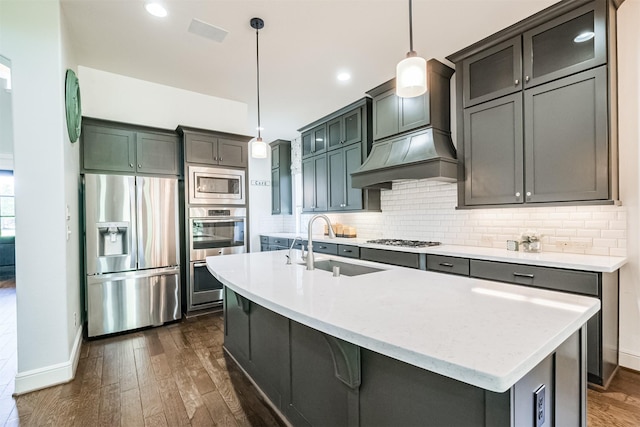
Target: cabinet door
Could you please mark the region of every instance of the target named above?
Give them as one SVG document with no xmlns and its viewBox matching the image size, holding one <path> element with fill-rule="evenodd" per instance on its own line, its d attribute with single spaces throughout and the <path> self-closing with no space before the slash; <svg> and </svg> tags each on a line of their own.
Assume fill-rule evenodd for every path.
<svg viewBox="0 0 640 427">
<path fill-rule="evenodd" d="M 186 141 L 185 145 L 185 157 L 187 162 L 196 163 L 213 164 L 217 164 L 217 138 L 211 136 L 194 134 L 187 134 L 185 140 Z"/>
<path fill-rule="evenodd" d="M 327 149 L 330 150 L 340 148 L 344 142 L 343 135 L 343 117 L 339 117 L 328 122 L 326 126 L 327 138 Z"/>
<path fill-rule="evenodd" d="M 464 155 L 465 177 L 465 205 L 473 205 L 504 204 L 523 203 L 523 141 L 522 118 L 522 93 L 517 93 L 496 100 L 465 109 L 464 114 Z"/>
<path fill-rule="evenodd" d="M 302 208 L 304 212 L 313 212 L 316 206 L 316 202 L 315 165 L 315 159 L 312 158 L 302 160 L 303 197 L 303 203 Z"/>
<path fill-rule="evenodd" d="M 218 150 L 217 154 L 218 158 L 218 164 L 222 166 L 242 167 L 246 167 L 248 163 L 248 144 L 245 142 L 218 138 Z"/>
<path fill-rule="evenodd" d="M 525 139 L 526 201 L 532 202 L 573 201 L 607 199 L 608 195 L 607 80 L 606 65 L 598 68 L 530 89 L 525 91 Z"/>
<path fill-rule="evenodd" d="M 345 145 L 361 142 L 362 140 L 362 108 L 357 108 L 357 109 L 343 116 L 343 141 Z"/>
<path fill-rule="evenodd" d="M 352 180 L 351 173 L 358 169 L 362 163 L 362 155 L 361 144 L 356 144 L 344 148 L 344 161 L 345 169 L 344 173 L 345 181 L 345 204 L 344 209 L 351 210 L 359 210 L 363 208 L 363 204 L 362 189 L 352 187 Z"/>
<path fill-rule="evenodd" d="M 276 145 L 271 147 L 271 167 L 272 169 L 276 169 L 280 167 L 280 145 Z"/>
<path fill-rule="evenodd" d="M 326 134 L 326 126 L 323 124 L 313 129 L 313 149 L 312 153 L 315 155 L 325 152 L 327 147 Z"/>
<path fill-rule="evenodd" d="M 527 88 L 601 65 L 606 63 L 606 2 L 597 1 L 586 5 L 524 33 L 523 42 L 525 86 Z"/>
<path fill-rule="evenodd" d="M 247 299 L 226 287 L 224 291 L 225 298 L 224 303 L 224 346 L 240 361 L 246 364 L 250 357 L 249 324 L 249 315 L 251 302 Z"/>
<path fill-rule="evenodd" d="M 408 98 L 399 98 L 399 118 L 398 131 L 403 132 L 430 124 L 429 97 L 428 92 L 427 94 L 420 96 Z"/>
<path fill-rule="evenodd" d="M 522 56 L 520 35 L 509 40 L 469 57 L 462 62 L 463 80 L 463 103 L 465 108 L 518 91 L 522 89 Z"/>
<path fill-rule="evenodd" d="M 301 137 L 302 143 L 302 158 L 306 158 L 312 156 L 313 154 L 314 147 L 313 140 L 313 134 L 312 130 L 307 132 L 303 133 Z"/>
<path fill-rule="evenodd" d="M 327 154 L 328 174 L 328 211 L 343 210 L 346 204 L 345 201 L 345 175 L 344 150 L 341 149 L 332 151 Z"/>
<path fill-rule="evenodd" d="M 115 171 L 122 172 L 135 172 L 135 132 L 105 127 L 90 125 L 84 125 L 82 133 L 83 163 L 84 169 L 89 170 Z"/>
<path fill-rule="evenodd" d="M 315 170 L 315 206 L 314 211 L 327 211 L 328 205 L 328 188 L 327 165 L 327 159 L 326 155 L 314 156 Z"/>
<path fill-rule="evenodd" d="M 136 137 L 136 150 L 137 172 L 145 173 L 175 175 L 179 175 L 178 158 L 178 140 L 176 136 L 137 132 Z"/>
<path fill-rule="evenodd" d="M 272 205 L 272 214 L 276 215 L 281 213 L 280 187 L 280 169 L 273 169 L 271 173 L 272 177 L 271 181 Z"/>
<path fill-rule="evenodd" d="M 398 133 L 398 100 L 394 89 L 377 96 L 373 100 L 373 122 L 374 132 L 373 138 L 376 140 Z"/>
</svg>

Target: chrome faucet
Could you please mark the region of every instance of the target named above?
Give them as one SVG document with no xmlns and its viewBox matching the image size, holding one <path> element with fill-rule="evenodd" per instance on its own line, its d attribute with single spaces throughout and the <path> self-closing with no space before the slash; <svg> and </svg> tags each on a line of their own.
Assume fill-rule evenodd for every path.
<svg viewBox="0 0 640 427">
<path fill-rule="evenodd" d="M 292 250 L 295 244 L 296 240 L 298 240 L 299 239 L 302 243 L 302 239 L 300 236 L 296 236 L 293 241 L 289 249 L 289 252 L 287 256 L 286 254 L 287 260 L 287 265 L 291 264 L 292 254 Z M 302 254 L 301 257 L 303 261 L 306 261 L 306 256 L 304 252 L 304 247 L 305 246 L 301 245 L 301 250 Z"/>
<path fill-rule="evenodd" d="M 314 262 L 313 248 L 312 237 L 312 228 L 314 220 L 318 218 L 322 218 L 327 222 L 328 226 L 329 238 L 335 238 L 335 236 L 330 219 L 326 215 L 322 214 L 316 214 L 309 220 L 308 227 L 308 240 L 307 251 L 306 270 L 314 270 L 315 267 Z"/>
</svg>

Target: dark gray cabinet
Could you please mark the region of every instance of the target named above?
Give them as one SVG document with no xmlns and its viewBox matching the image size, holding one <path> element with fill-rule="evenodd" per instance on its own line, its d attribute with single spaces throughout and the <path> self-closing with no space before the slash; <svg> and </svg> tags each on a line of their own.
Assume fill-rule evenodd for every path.
<svg viewBox="0 0 640 427">
<path fill-rule="evenodd" d="M 362 247 L 360 249 L 360 259 L 365 260 L 406 267 L 417 269 L 421 267 L 421 263 L 420 258 L 425 256 L 423 254 L 404 252 Z"/>
<path fill-rule="evenodd" d="M 328 202 L 327 158 L 325 153 L 320 155 L 305 159 L 302 162 L 303 196 L 303 204 L 302 208 L 303 212 L 327 211 Z"/>
<path fill-rule="evenodd" d="M 467 276 L 469 275 L 469 259 L 447 256 L 427 254 L 426 263 L 427 270 L 460 275 Z"/>
<path fill-rule="evenodd" d="M 469 206 L 498 204 L 521 203 L 524 199 L 522 194 L 524 186 L 523 162 L 524 156 L 522 117 L 522 93 L 517 93 L 464 109 L 464 162 L 466 169 L 464 203 Z"/>
<path fill-rule="evenodd" d="M 177 136 L 174 132 L 141 128 L 126 124 L 111 122 L 85 120 L 82 132 L 82 171 L 99 171 L 133 173 L 176 176 L 180 174 L 179 167 L 179 145 Z"/>
<path fill-rule="evenodd" d="M 327 147 L 326 134 L 326 124 L 322 124 L 302 134 L 302 158 L 305 159 L 325 152 Z"/>
<path fill-rule="evenodd" d="M 469 271 L 471 276 L 490 280 L 494 280 L 519 285 L 535 287 L 589 296 L 597 298 L 601 301 L 601 310 L 587 322 L 587 368 L 589 381 L 599 385 L 607 385 L 618 365 L 618 311 L 619 285 L 618 272 L 612 273 L 600 273 L 507 263 L 470 259 Z"/>
<path fill-rule="evenodd" d="M 340 110 L 301 129 L 303 154 L 302 167 L 303 189 L 303 212 L 373 210 L 380 210 L 380 189 L 353 189 L 351 173 L 359 168 L 371 150 L 371 98 L 364 98 Z M 311 144 L 314 138 L 320 139 L 326 129 L 326 150 L 320 154 L 305 157 L 305 146 Z"/>
<path fill-rule="evenodd" d="M 291 163 L 291 141 L 277 140 L 270 144 L 271 148 L 271 173 L 272 215 L 283 214 L 292 214 L 292 190 L 291 171 L 290 167 Z"/>
<path fill-rule="evenodd" d="M 248 142 L 215 136 L 215 134 L 192 132 L 185 131 L 185 160 L 190 163 L 197 163 L 220 166 L 242 167 L 246 167 L 248 163 Z"/>
<path fill-rule="evenodd" d="M 327 122 L 326 126 L 327 132 L 327 149 L 330 150 L 340 148 L 346 145 L 357 143 L 362 141 L 363 132 L 362 131 L 362 109 L 358 108 L 349 112 Z"/>
<path fill-rule="evenodd" d="M 236 293 L 225 286 L 224 299 L 224 344 L 236 357 L 241 359 L 243 363 L 247 363 L 250 357 L 249 330 L 249 317 L 251 302 L 241 295 Z"/>
<path fill-rule="evenodd" d="M 615 46 L 615 8 L 620 4 L 607 0 L 597 0 L 589 2 L 561 2 L 449 57 L 461 73 L 456 76 L 457 92 L 458 135 L 464 136 L 457 146 L 465 161 L 459 165 L 459 207 L 545 203 L 565 204 L 594 203 L 609 203 L 617 197 L 616 109 L 609 106 L 617 103 L 615 81 L 607 73 L 615 71 L 615 55 L 609 55 L 608 46 Z"/>
<path fill-rule="evenodd" d="M 609 194 L 609 168 L 607 118 L 607 84 L 606 65 L 526 90 L 524 94 L 525 168 L 525 196 L 527 202 L 551 202 L 607 199 Z"/>
<path fill-rule="evenodd" d="M 372 98 L 373 114 L 373 139 L 377 141 L 398 134 L 407 132 L 430 125 L 438 129 L 450 129 L 449 99 L 450 79 L 454 70 L 432 58 L 427 63 L 428 84 L 427 93 L 418 97 L 406 98 L 400 98 L 395 95 L 395 79 L 390 80 L 367 92 Z"/>
</svg>

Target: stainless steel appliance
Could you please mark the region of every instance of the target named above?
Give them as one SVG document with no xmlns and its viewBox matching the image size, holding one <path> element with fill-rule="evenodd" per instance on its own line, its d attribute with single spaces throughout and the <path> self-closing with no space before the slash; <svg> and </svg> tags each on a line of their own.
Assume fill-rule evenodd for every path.
<svg viewBox="0 0 640 427">
<path fill-rule="evenodd" d="M 206 266 L 205 260 L 206 256 L 214 256 L 241 253 L 246 252 L 246 208 L 223 207 L 217 206 L 189 207 L 189 231 L 188 244 L 190 253 L 189 296 L 189 311 L 213 307 L 222 303 L 222 293 L 223 285 L 211 275 Z"/>
<path fill-rule="evenodd" d="M 245 184 L 245 170 L 241 169 L 227 169 L 210 167 L 194 166 L 190 165 L 188 168 L 189 178 L 189 204 L 242 205 L 246 205 Z"/>
<path fill-rule="evenodd" d="M 84 182 L 86 294 L 89 337 L 124 331 L 152 325 L 158 325 L 181 318 L 179 250 L 178 187 L 177 179 L 98 174 L 85 174 Z"/>
</svg>

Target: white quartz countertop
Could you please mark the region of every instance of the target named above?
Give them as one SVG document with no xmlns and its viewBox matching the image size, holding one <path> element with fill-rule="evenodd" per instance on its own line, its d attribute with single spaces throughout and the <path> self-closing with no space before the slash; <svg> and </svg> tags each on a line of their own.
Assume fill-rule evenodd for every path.
<svg viewBox="0 0 640 427">
<path fill-rule="evenodd" d="M 206 260 L 208 268 L 215 277 L 235 292 L 264 307 L 300 323 L 368 349 L 448 377 L 495 392 L 506 391 L 583 325 L 600 309 L 600 302 L 593 298 L 432 272 L 316 254 L 316 261 L 329 258 L 382 268 L 386 271 L 350 277 L 333 277 L 332 273 L 320 270 L 307 271 L 299 258 L 300 251 L 294 250 L 294 263 L 286 265 L 287 250 L 277 251 L 210 257 Z"/>
<path fill-rule="evenodd" d="M 530 253 L 518 251 L 509 251 L 505 249 L 456 245 L 443 245 L 421 248 L 409 248 L 366 243 L 370 239 L 354 238 L 339 238 L 331 239 L 323 235 L 313 235 L 313 242 L 320 241 L 327 243 L 333 243 L 404 252 L 432 254 L 512 263 L 561 268 L 576 270 L 599 272 L 615 272 L 627 262 L 627 257 L 621 257 L 593 255 L 549 252 Z M 307 234 L 283 233 L 268 233 L 264 235 L 292 239 L 298 236 L 306 240 Z"/>
</svg>

